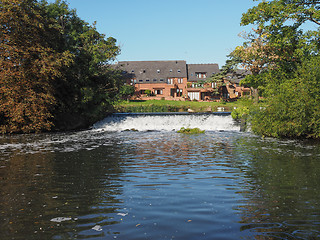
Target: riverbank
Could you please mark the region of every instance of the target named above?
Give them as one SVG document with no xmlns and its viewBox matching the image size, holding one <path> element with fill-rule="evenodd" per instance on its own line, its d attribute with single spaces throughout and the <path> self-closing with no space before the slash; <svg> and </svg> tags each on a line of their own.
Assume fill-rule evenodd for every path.
<svg viewBox="0 0 320 240">
<path fill-rule="evenodd" d="M 124 101 L 119 103 L 114 107 L 116 112 L 120 113 L 127 112 L 131 113 L 144 112 L 185 112 L 189 111 L 198 112 L 214 112 L 223 111 L 230 112 L 236 107 L 240 107 L 244 105 L 243 101 L 229 102 L 208 102 L 186 101 L 181 101 L 159 100 L 137 100 L 133 101 Z"/>
</svg>

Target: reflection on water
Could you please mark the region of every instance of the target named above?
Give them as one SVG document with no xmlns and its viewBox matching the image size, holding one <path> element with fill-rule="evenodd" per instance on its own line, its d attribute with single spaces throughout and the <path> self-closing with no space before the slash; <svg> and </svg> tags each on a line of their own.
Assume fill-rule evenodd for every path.
<svg viewBox="0 0 320 240">
<path fill-rule="evenodd" d="M 72 133 L 6 136 L 0 137 L 0 239 L 252 239 L 320 239 L 320 189 L 319 185 L 320 167 L 320 149 L 317 144 L 295 141 L 280 141 L 272 139 L 261 139 L 249 133 L 208 131 L 204 134 L 196 135 L 184 135 L 169 131 L 147 132 L 124 132 L 84 131 Z"/>
</svg>

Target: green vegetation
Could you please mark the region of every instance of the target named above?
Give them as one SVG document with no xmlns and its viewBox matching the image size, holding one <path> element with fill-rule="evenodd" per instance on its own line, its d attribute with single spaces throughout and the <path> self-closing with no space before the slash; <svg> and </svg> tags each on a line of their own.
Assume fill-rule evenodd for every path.
<svg viewBox="0 0 320 240">
<path fill-rule="evenodd" d="M 231 112 L 231 114 L 232 118 L 236 120 L 245 119 L 246 119 L 248 115 L 250 112 L 249 108 L 247 107 L 240 107 L 235 109 Z"/>
<path fill-rule="evenodd" d="M 223 107 L 225 111 L 231 111 L 235 107 L 243 106 L 244 102 L 209 102 L 187 101 L 180 101 L 158 100 L 149 100 L 145 101 L 125 101 L 117 103 L 114 107 L 117 112 L 185 112 L 191 109 L 196 112 L 216 112 L 219 107 Z"/>
<path fill-rule="evenodd" d="M 114 60 L 120 51 L 115 39 L 111 37 L 107 38 L 96 30 L 95 24 L 91 25 L 80 19 L 74 10 L 70 10 L 66 2 L 58 0 L 54 3 L 48 3 L 44 0 L 40 1 L 32 0 L 1 0 L 0 5 L 0 22 L 1 26 L 0 35 L 0 133 L 35 132 L 53 130 L 64 130 L 85 127 L 102 118 L 107 112 L 111 111 L 114 100 L 119 98 L 119 89 L 121 85 L 120 74 L 111 69 L 109 63 Z"/>
<path fill-rule="evenodd" d="M 192 134 L 201 134 L 206 132 L 203 130 L 198 129 L 200 128 L 186 128 L 182 127 L 181 129 L 177 131 L 177 133 Z"/>
<path fill-rule="evenodd" d="M 320 61 L 319 52 L 320 33 L 319 29 L 320 23 L 320 5 L 319 1 L 301 0 L 275 0 L 271 1 L 262 1 L 243 15 L 241 25 L 255 24 L 256 28 L 253 33 L 244 34 L 246 41 L 242 46 L 238 46 L 229 57 L 253 73 L 240 83 L 250 86 L 257 102 L 258 95 L 263 96 L 266 102 L 264 107 L 259 108 L 257 104 L 253 104 L 247 109 L 240 109 L 232 114 L 237 118 L 247 114 L 248 110 L 252 130 L 261 135 L 282 138 L 320 138 L 320 109 L 319 105 L 320 95 Z M 307 22 L 313 23 L 317 30 L 303 31 L 302 24 Z"/>
</svg>

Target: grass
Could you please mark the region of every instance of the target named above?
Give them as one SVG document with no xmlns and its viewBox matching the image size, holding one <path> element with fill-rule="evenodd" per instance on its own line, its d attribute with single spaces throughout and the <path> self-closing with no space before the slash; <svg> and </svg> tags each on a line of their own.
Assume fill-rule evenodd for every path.
<svg viewBox="0 0 320 240">
<path fill-rule="evenodd" d="M 149 100 L 145 101 L 128 101 L 130 102 L 124 101 L 119 103 L 115 105 L 116 112 L 185 112 L 191 109 L 196 112 L 217 112 L 219 107 L 223 107 L 225 111 L 232 111 L 234 107 L 240 107 L 244 105 L 243 101 L 229 102 L 208 102 L 186 101 L 181 101 L 159 100 Z"/>
</svg>

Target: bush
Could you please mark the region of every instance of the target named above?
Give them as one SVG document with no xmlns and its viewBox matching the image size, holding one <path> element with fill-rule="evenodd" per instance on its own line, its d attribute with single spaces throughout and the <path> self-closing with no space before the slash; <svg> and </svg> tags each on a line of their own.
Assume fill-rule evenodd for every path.
<svg viewBox="0 0 320 240">
<path fill-rule="evenodd" d="M 251 127 L 254 132 L 261 135 L 282 138 L 309 138 L 320 139 L 320 108 L 319 104 L 320 100 L 320 71 L 319 67 L 320 63 L 320 57 L 314 57 L 309 60 L 305 61 L 297 71 L 294 78 L 290 79 L 285 79 L 272 90 L 272 97 L 269 98 L 266 108 L 261 109 L 252 115 L 251 123 Z"/>
<path fill-rule="evenodd" d="M 247 118 L 248 115 L 250 111 L 248 107 L 239 107 L 235 109 L 233 109 L 233 111 L 231 113 L 232 118 L 236 120 L 244 119 Z"/>
</svg>

